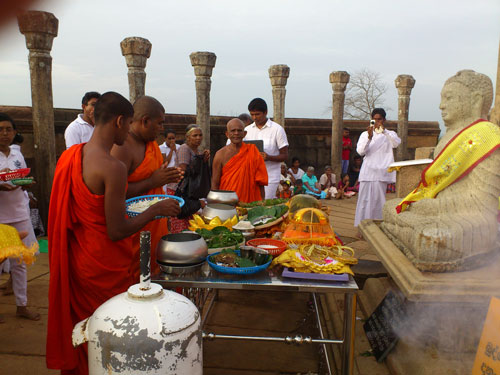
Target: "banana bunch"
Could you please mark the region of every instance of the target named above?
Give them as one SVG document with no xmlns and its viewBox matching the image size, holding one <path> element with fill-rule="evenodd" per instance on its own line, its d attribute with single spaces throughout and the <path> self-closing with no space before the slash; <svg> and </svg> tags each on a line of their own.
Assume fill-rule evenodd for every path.
<svg viewBox="0 0 500 375">
<path fill-rule="evenodd" d="M 192 220 L 189 220 L 189 230 L 194 231 L 197 229 L 204 229 L 211 230 L 216 227 L 223 226 L 231 230 L 232 230 L 232 227 L 238 223 L 238 218 L 236 215 L 231 218 L 226 220 L 227 221 L 222 222 L 219 217 L 212 218 L 207 224 L 200 215 L 194 214 Z"/>
</svg>

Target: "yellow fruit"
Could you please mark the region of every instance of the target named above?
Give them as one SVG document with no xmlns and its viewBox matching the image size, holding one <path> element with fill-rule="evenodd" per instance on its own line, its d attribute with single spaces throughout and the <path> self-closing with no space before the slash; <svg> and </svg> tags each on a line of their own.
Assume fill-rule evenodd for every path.
<svg viewBox="0 0 500 375">
<path fill-rule="evenodd" d="M 233 226 L 237 224 L 238 222 L 238 217 L 236 214 L 235 217 L 234 215 L 232 219 L 231 217 L 231 226 Z"/>
<path fill-rule="evenodd" d="M 222 223 L 219 217 L 216 217 L 211 220 L 210 220 L 209 224 L 212 228 L 217 226 L 221 226 L 222 224 Z"/>
<path fill-rule="evenodd" d="M 206 224 L 205 223 L 201 216 L 200 216 L 196 214 L 195 215 L 194 213 L 193 218 L 196 224 L 197 225 L 201 227 L 202 227 Z"/>
</svg>

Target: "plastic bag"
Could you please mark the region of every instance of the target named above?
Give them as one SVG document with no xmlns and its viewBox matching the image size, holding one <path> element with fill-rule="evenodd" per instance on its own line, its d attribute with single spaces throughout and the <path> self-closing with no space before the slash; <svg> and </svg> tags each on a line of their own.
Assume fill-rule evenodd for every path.
<svg viewBox="0 0 500 375">
<path fill-rule="evenodd" d="M 204 155 L 195 155 L 186 169 L 184 177 L 177 189 L 175 195 L 187 199 L 195 199 L 206 198 L 211 188 L 211 175 L 208 161 L 204 161 Z"/>
</svg>

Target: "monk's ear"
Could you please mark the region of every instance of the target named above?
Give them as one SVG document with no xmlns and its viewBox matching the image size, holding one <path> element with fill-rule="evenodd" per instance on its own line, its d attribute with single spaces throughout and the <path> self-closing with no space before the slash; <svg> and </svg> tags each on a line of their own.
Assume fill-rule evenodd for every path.
<svg viewBox="0 0 500 375">
<path fill-rule="evenodd" d="M 115 119 L 115 126 L 120 129 L 123 128 L 125 119 L 123 115 L 118 115 Z"/>
<path fill-rule="evenodd" d="M 228 139 L 229 139 L 229 132 L 226 130 L 225 134 Z"/>
<path fill-rule="evenodd" d="M 146 115 L 144 115 L 141 119 L 141 125 L 145 127 L 148 127 L 149 123 L 148 123 L 150 119 L 150 117 Z"/>
</svg>

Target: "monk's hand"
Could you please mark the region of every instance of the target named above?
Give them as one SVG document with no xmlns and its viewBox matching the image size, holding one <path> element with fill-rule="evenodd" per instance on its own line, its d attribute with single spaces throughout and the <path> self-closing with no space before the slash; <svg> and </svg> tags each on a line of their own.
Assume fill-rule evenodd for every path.
<svg viewBox="0 0 500 375">
<path fill-rule="evenodd" d="M 178 168 L 172 167 L 168 168 L 164 165 L 153 172 L 151 176 L 152 184 L 153 188 L 157 188 L 169 183 L 177 183 L 182 179 L 182 175 Z"/>
<path fill-rule="evenodd" d="M 153 207 L 157 210 L 157 216 L 176 216 L 181 213 L 181 209 L 177 200 L 171 199 L 164 199 L 157 203 L 152 206 Z"/>
<path fill-rule="evenodd" d="M 268 156 L 265 152 L 260 152 L 260 154 L 264 160 L 265 161 L 267 160 Z"/>
</svg>

